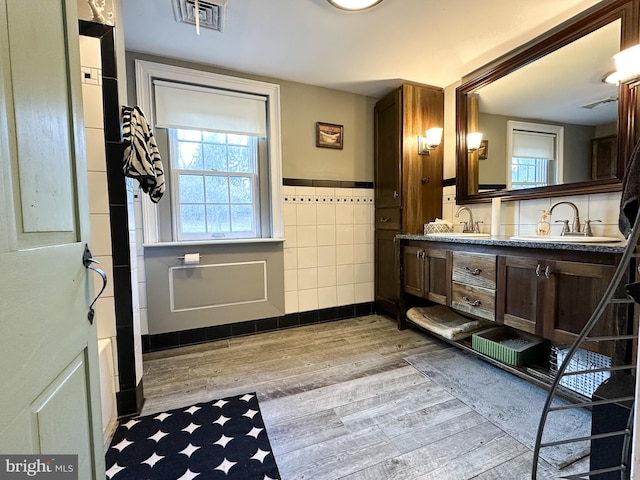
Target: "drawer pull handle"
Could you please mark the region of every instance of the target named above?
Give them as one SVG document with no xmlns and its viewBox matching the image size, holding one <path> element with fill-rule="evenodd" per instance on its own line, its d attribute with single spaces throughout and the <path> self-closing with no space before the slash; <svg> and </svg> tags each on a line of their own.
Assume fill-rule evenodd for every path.
<svg viewBox="0 0 640 480">
<path fill-rule="evenodd" d="M 473 270 L 471 270 L 467 265 L 466 267 L 465 265 L 464 270 L 470 273 L 475 276 L 479 275 L 482 271 L 481 269 L 477 268 L 476 268 Z"/>
<path fill-rule="evenodd" d="M 478 299 L 472 301 L 466 296 L 462 296 L 463 300 L 469 305 L 473 307 L 476 307 L 481 305 L 481 301 Z"/>
<path fill-rule="evenodd" d="M 541 273 L 541 265 L 539 264 L 538 263 L 535 270 L 536 276 L 538 276 L 539 277 Z"/>
<path fill-rule="evenodd" d="M 392 219 L 389 217 L 381 217 L 380 220 L 381 223 L 386 223 L 390 221 Z"/>
</svg>

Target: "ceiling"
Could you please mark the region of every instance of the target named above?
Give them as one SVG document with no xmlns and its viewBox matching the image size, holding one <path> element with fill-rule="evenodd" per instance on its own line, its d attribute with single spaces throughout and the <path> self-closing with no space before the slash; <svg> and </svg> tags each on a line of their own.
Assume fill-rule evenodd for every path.
<svg viewBox="0 0 640 480">
<path fill-rule="evenodd" d="M 334 8 L 325 0 L 227 0 L 223 33 L 203 28 L 197 36 L 194 25 L 175 22 L 171 0 L 121 0 L 126 49 L 213 65 L 237 71 L 347 91 L 379 98 L 404 80 L 446 87 L 495 58 L 528 41 L 598 2 L 589 0 L 386 0 L 365 12 L 349 12 Z"/>
</svg>

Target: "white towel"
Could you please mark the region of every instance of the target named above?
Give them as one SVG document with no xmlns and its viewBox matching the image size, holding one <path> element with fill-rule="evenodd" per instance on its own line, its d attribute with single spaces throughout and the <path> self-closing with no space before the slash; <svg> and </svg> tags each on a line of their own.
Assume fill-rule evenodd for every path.
<svg viewBox="0 0 640 480">
<path fill-rule="evenodd" d="M 143 191 L 149 194 L 152 201 L 157 204 L 165 191 L 164 170 L 154 137 L 143 111 L 138 107 L 123 106 L 123 138 L 124 148 L 124 174 L 129 177 L 137 179 Z"/>
</svg>

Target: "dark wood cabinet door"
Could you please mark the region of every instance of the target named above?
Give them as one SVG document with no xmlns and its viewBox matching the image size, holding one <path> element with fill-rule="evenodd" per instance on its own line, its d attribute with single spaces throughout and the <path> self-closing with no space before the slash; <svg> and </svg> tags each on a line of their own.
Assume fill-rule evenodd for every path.
<svg viewBox="0 0 640 480">
<path fill-rule="evenodd" d="M 396 254 L 396 245 L 394 241 L 395 235 L 401 232 L 385 230 L 375 230 L 375 300 L 382 309 L 392 313 L 397 313 L 400 293 L 400 274 Z"/>
<path fill-rule="evenodd" d="M 498 283 L 499 287 L 497 293 L 497 321 L 530 333 L 539 335 L 543 334 L 539 316 L 538 307 L 540 303 L 538 282 L 540 277 L 535 273 L 539 263 L 536 258 L 499 256 L 498 261 Z"/>
<path fill-rule="evenodd" d="M 425 283 L 425 249 L 413 246 L 405 246 L 402 250 L 402 265 L 403 287 L 405 292 L 413 295 L 423 297 L 425 293 L 424 285 Z"/>
<path fill-rule="evenodd" d="M 541 277 L 541 285 L 544 289 L 542 306 L 544 327 L 543 332 L 544 337 L 558 343 L 567 344 L 572 344 L 587 322 L 596 308 L 610 282 L 615 270 L 615 266 L 572 262 L 557 261 L 549 263 L 548 276 Z M 606 319 L 601 319 L 592 332 L 591 336 L 609 335 L 616 334 L 611 318 L 613 310 L 609 307 Z M 597 345 L 584 346 L 597 351 Z"/>
<path fill-rule="evenodd" d="M 402 110 L 401 89 L 396 89 L 381 100 L 376 104 L 374 114 L 374 133 L 375 145 L 374 149 L 375 163 L 375 200 L 376 208 L 389 207 L 400 207 L 402 202 L 401 181 L 402 122 Z"/>
<path fill-rule="evenodd" d="M 425 283 L 424 287 L 426 298 L 434 302 L 444 305 L 450 305 L 451 291 L 451 251 L 440 249 L 426 249 L 425 268 Z"/>
<path fill-rule="evenodd" d="M 596 138 L 591 141 L 592 151 L 592 180 L 616 178 L 618 174 L 617 169 L 617 135 Z"/>
</svg>

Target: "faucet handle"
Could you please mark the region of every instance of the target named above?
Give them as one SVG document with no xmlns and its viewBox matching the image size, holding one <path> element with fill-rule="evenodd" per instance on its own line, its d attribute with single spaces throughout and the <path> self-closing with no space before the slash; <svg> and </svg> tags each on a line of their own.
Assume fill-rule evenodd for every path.
<svg viewBox="0 0 640 480">
<path fill-rule="evenodd" d="M 475 221 L 474 227 L 473 229 L 473 233 L 480 233 L 479 224 L 484 223 L 483 221 Z"/>
<path fill-rule="evenodd" d="M 468 233 L 470 230 L 469 226 L 469 222 L 465 221 L 461 221 L 460 224 L 463 225 L 463 233 Z"/>
<path fill-rule="evenodd" d="M 556 220 L 556 223 L 563 223 L 563 226 L 560 235 L 564 235 L 568 233 L 570 233 L 569 220 Z"/>
<path fill-rule="evenodd" d="M 586 221 L 585 219 L 584 230 L 584 235 L 587 236 L 593 236 L 593 235 L 591 227 L 591 222 L 602 222 L 602 220 L 591 220 L 587 219 Z"/>
</svg>

